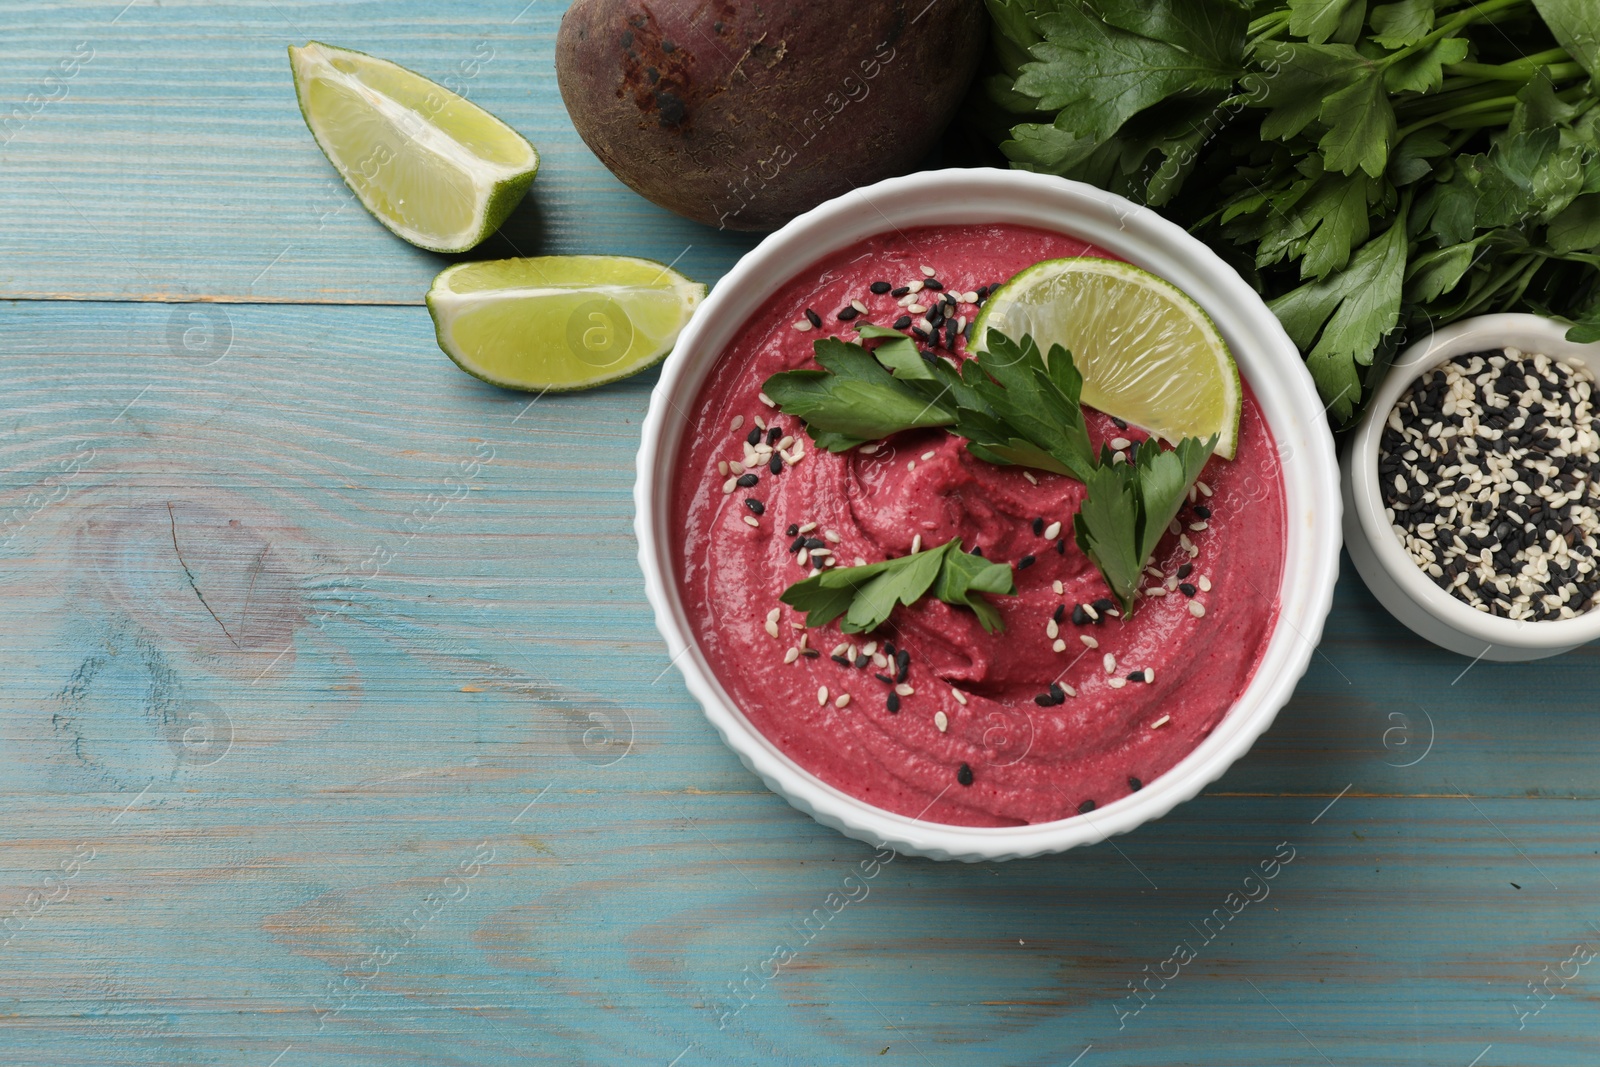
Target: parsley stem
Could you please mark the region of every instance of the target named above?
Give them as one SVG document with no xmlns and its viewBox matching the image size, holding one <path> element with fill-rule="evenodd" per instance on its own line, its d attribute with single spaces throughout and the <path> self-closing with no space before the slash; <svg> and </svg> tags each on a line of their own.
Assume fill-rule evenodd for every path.
<svg viewBox="0 0 1600 1067">
<path fill-rule="evenodd" d="M 1542 69 L 1547 70 L 1553 80 L 1563 80 L 1583 73 L 1583 67 L 1570 59 L 1570 55 L 1562 48 L 1556 48 L 1504 64 L 1494 65 L 1471 62 L 1464 62 L 1446 65 L 1443 69 L 1446 76 L 1459 76 L 1482 80 L 1526 83 Z"/>
<path fill-rule="evenodd" d="M 1432 116 L 1401 129 L 1396 136 L 1396 142 L 1430 125 L 1451 125 L 1451 120 L 1484 112 L 1497 112 L 1513 107 L 1517 102 L 1517 97 L 1513 96 L 1502 96 L 1467 104 Z"/>
</svg>

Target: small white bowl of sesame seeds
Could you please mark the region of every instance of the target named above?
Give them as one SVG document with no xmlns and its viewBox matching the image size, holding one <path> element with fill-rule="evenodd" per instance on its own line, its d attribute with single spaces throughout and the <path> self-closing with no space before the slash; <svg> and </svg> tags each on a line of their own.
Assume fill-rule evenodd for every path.
<svg viewBox="0 0 1600 1067">
<path fill-rule="evenodd" d="M 1566 324 L 1531 314 L 1499 314 L 1468 319 L 1440 330 L 1401 353 L 1344 454 L 1345 541 L 1357 570 L 1378 601 L 1412 631 L 1443 648 L 1474 659 L 1517 662 L 1556 656 L 1600 638 L 1600 424 L 1596 424 L 1595 372 L 1600 370 L 1600 345 L 1568 342 Z"/>
</svg>

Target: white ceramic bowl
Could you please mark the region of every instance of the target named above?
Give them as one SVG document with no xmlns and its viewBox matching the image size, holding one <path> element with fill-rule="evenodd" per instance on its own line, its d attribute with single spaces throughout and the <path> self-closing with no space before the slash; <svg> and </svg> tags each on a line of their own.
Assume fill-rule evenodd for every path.
<svg viewBox="0 0 1600 1067">
<path fill-rule="evenodd" d="M 1047 176 L 990 168 L 919 173 L 870 186 L 825 203 L 768 237 L 718 282 L 664 365 L 643 429 L 636 487 L 636 528 L 647 592 L 674 664 L 724 740 L 770 788 L 824 824 L 867 842 L 937 859 L 999 860 L 1057 852 L 1131 830 L 1193 797 L 1245 753 L 1289 699 L 1319 639 L 1337 578 L 1340 541 L 1338 469 L 1321 402 L 1296 349 L 1258 295 L 1209 248 L 1153 212 L 1091 186 Z M 830 786 L 808 773 L 752 727 L 726 694 L 696 643 L 682 601 L 669 528 L 672 484 L 686 420 L 702 382 L 737 330 L 777 288 L 816 260 L 894 226 L 1015 223 L 1055 230 L 1090 241 L 1170 280 L 1202 305 L 1226 337 L 1258 398 L 1283 455 L 1288 541 L 1277 625 L 1254 680 L 1208 738 L 1176 766 L 1135 793 L 1084 816 L 1017 828 L 977 828 L 934 823 L 883 811 Z"/>
<path fill-rule="evenodd" d="M 1378 481 L 1378 452 L 1385 421 L 1398 400 L 1423 373 L 1457 356 L 1511 346 L 1600 372 L 1600 344 L 1579 344 L 1565 340 L 1566 325 L 1532 314 L 1500 314 L 1467 319 L 1437 331 L 1400 354 L 1391 373 L 1373 397 L 1367 415 L 1345 450 L 1343 487 L 1345 538 L 1353 563 L 1372 593 L 1399 621 L 1434 644 L 1465 656 L 1503 662 L 1527 661 L 1561 654 L 1600 638 L 1600 611 L 1576 619 L 1546 622 L 1514 621 L 1479 612 L 1441 589 L 1416 566 L 1389 525 Z"/>
</svg>

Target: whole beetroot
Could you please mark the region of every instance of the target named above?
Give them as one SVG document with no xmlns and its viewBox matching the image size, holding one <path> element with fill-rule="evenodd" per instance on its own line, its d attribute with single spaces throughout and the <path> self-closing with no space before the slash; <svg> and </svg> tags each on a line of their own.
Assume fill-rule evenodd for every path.
<svg viewBox="0 0 1600 1067">
<path fill-rule="evenodd" d="M 930 150 L 965 93 L 988 34 L 981 0 L 811 0 L 802 4 L 745 0 L 576 0 L 565 15 L 557 38 L 557 70 L 563 99 L 581 136 L 601 160 L 633 190 L 671 211 L 719 228 L 768 231 L 829 198 L 911 168 Z"/>
</svg>

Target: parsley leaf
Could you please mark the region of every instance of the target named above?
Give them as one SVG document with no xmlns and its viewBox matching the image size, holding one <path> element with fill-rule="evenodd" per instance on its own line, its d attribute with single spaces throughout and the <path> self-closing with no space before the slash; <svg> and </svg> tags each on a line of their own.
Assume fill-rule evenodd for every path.
<svg viewBox="0 0 1600 1067">
<path fill-rule="evenodd" d="M 863 566 L 833 568 L 790 586 L 780 597 L 782 602 L 807 613 L 806 626 L 816 628 L 843 617 L 840 627 L 842 633 L 865 633 L 876 629 L 887 621 L 897 605 L 909 606 L 929 594 L 951 605 L 971 608 L 987 632 L 1004 630 L 998 611 L 985 595 L 1016 595 L 1012 567 L 963 552 L 959 537 L 940 546 L 903 557 Z"/>
<path fill-rule="evenodd" d="M 1215 435 L 1208 442 L 1185 438 L 1175 450 L 1163 450 L 1153 442 L 1141 447 L 1136 462 L 1113 464 L 1108 451 L 1086 481 L 1089 492 L 1074 521 L 1077 544 L 1101 571 L 1127 618 L 1135 611 L 1143 568 L 1179 511 L 1190 488 L 1215 450 L 1218 439 Z"/>
<path fill-rule="evenodd" d="M 818 446 L 831 451 L 843 451 L 906 429 L 949 425 L 955 421 L 954 409 L 892 373 L 862 347 L 830 338 L 815 342 L 816 359 L 824 371 L 798 370 L 771 376 L 762 388 L 784 412 L 806 421 Z"/>
</svg>

